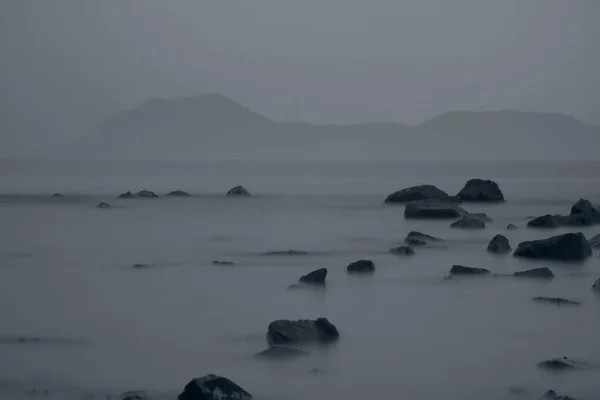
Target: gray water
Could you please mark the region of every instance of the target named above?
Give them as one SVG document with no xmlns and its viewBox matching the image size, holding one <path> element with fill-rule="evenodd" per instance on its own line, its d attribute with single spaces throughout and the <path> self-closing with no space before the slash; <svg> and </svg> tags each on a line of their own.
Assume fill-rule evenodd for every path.
<svg viewBox="0 0 600 400">
<path fill-rule="evenodd" d="M 524 388 L 535 399 L 550 388 L 582 400 L 600 398 L 600 369 L 554 374 L 536 368 L 537 361 L 564 356 L 600 363 L 600 298 L 589 289 L 600 273 L 598 254 L 582 264 L 540 263 L 486 253 L 487 242 L 497 233 L 505 234 L 512 244 L 561 232 L 525 229 L 526 217 L 548 213 L 565 213 L 580 196 L 600 203 L 599 163 L 504 162 L 440 163 L 390 162 L 249 162 L 234 161 L 202 163 L 1 161 L 0 176 L 0 399 L 23 399 L 31 389 L 49 390 L 48 399 L 78 399 L 89 393 L 100 398 L 126 390 L 145 389 L 158 399 L 174 399 L 191 378 L 213 372 L 230 378 L 260 399 L 511 399 L 510 387 Z M 485 212 L 495 220 L 483 231 L 453 230 L 447 221 L 405 221 L 402 208 L 381 204 L 388 193 L 413 184 L 430 183 L 455 194 L 472 176 L 497 180 L 509 202 L 499 205 L 466 205 L 470 212 Z M 340 329 L 341 340 L 333 346 L 311 349 L 312 357 L 282 362 L 258 360 L 252 356 L 266 348 L 265 332 L 269 322 L 276 319 L 316 318 L 327 317 Z M 442 281 L 453 264 L 477 266 L 502 274 L 544 265 L 552 268 L 557 276 L 552 282 L 493 278 Z M 403 258 L 386 253 L 413 229 L 447 239 L 445 248 L 417 250 L 416 257 Z M 330 269 L 326 290 L 288 290 L 300 275 L 321 267 Z M 116 200 L 120 191 L 150 189 L 160 194 L 180 188 L 195 195 L 190 198 Z M 345 272 L 346 264 L 361 258 L 373 259 L 378 269 L 373 277 L 349 277 Z M 562 296 L 582 301 L 582 307 L 555 307 L 531 302 L 533 296 Z M 239 199 L 224 198 L 225 191 L 242 183 L 255 197 Z M 264 252 L 292 249 L 311 252 L 303 257 L 263 256 Z M 235 267 L 212 266 L 212 260 L 234 261 Z M 109 201 L 115 209 L 95 209 L 98 201 Z M 39 337 L 39 342 L 18 342 L 18 336 Z M 600 232 L 600 228 L 582 229 L 588 238 Z M 521 229 L 506 232 L 507 223 L 513 223 Z M 138 263 L 149 264 L 147 269 L 132 269 Z M 62 192 L 65 198 L 51 198 L 53 192 Z"/>
</svg>

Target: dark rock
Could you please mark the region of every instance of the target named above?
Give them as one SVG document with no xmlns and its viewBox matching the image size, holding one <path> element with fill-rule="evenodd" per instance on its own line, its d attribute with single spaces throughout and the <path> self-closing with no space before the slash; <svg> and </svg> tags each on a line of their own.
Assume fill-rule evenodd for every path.
<svg viewBox="0 0 600 400">
<path fill-rule="evenodd" d="M 119 195 L 118 198 L 121 199 L 132 199 L 134 198 L 134 194 L 132 192 L 128 191 L 124 193 Z"/>
<path fill-rule="evenodd" d="M 401 246 L 393 248 L 388 251 L 393 254 L 405 256 L 410 256 L 415 254 L 414 250 L 410 247 L 406 246 Z"/>
<path fill-rule="evenodd" d="M 528 227 L 541 228 L 554 228 L 562 226 L 566 224 L 568 217 L 557 215 L 546 214 L 540 217 L 535 218 L 529 221 L 527 224 Z"/>
<path fill-rule="evenodd" d="M 503 195 L 498 185 L 493 180 L 471 179 L 465 185 L 465 187 L 456 195 L 462 200 L 468 202 L 504 202 L 505 200 Z"/>
<path fill-rule="evenodd" d="M 433 185 L 419 185 L 415 186 L 409 187 L 391 194 L 385 199 L 385 203 L 405 203 L 420 200 L 446 200 L 451 201 L 452 199 L 447 193 Z"/>
<path fill-rule="evenodd" d="M 485 229 L 485 222 L 481 218 L 475 217 L 471 215 L 465 215 L 455 222 L 450 225 L 451 228 L 468 229 Z"/>
<path fill-rule="evenodd" d="M 52 197 L 56 198 L 65 197 L 60 193 L 54 193 L 52 196 Z"/>
<path fill-rule="evenodd" d="M 414 231 L 410 231 L 404 240 L 405 243 L 410 246 L 425 246 L 433 242 L 440 242 L 444 240 L 440 238 Z"/>
<path fill-rule="evenodd" d="M 158 198 L 159 196 L 154 193 L 154 192 L 146 190 L 142 190 L 135 193 L 134 197 L 137 198 Z"/>
<path fill-rule="evenodd" d="M 109 204 L 105 202 L 100 202 L 96 207 L 100 209 L 109 209 L 113 207 Z"/>
<path fill-rule="evenodd" d="M 579 261 L 591 256 L 592 252 L 589 244 L 585 237 L 582 233 L 567 233 L 540 240 L 528 241 L 520 243 L 514 253 L 514 256 L 520 257 L 540 259 L 551 259 L 565 261 Z"/>
<path fill-rule="evenodd" d="M 285 358 L 292 358 L 300 356 L 309 356 L 310 353 L 300 350 L 284 346 L 275 345 L 257 354 L 256 353 L 256 357 L 263 358 L 269 358 L 273 359 L 274 358 L 278 359 Z"/>
<path fill-rule="evenodd" d="M 118 398 L 121 400 L 149 400 L 150 398 L 147 392 L 141 390 L 138 390 L 134 391 L 129 391 L 122 393 L 120 397 Z"/>
<path fill-rule="evenodd" d="M 422 200 L 410 202 L 405 206 L 404 215 L 405 219 L 455 219 L 467 214 L 467 213 L 464 209 L 457 205 L 452 203 L 435 200 Z"/>
<path fill-rule="evenodd" d="M 168 193 L 166 196 L 175 197 L 187 197 L 191 196 L 190 194 L 184 191 L 180 190 L 176 190 Z"/>
<path fill-rule="evenodd" d="M 315 320 L 278 320 L 270 323 L 268 327 L 267 340 L 270 345 L 284 345 L 308 343 L 329 343 L 338 339 L 340 335 L 336 327 L 325 318 L 319 318 Z"/>
<path fill-rule="evenodd" d="M 262 254 L 262 255 L 269 256 L 305 256 L 309 254 L 309 253 L 305 251 L 301 251 L 290 249 L 292 250 L 278 251 L 271 251 L 263 253 Z"/>
<path fill-rule="evenodd" d="M 134 264 L 132 267 L 132 268 L 137 269 L 142 269 L 147 268 L 150 266 L 147 264 Z"/>
<path fill-rule="evenodd" d="M 558 395 L 558 393 L 553 390 L 549 390 L 543 395 L 542 396 L 540 400 L 576 400 L 570 396 L 566 396 Z"/>
<path fill-rule="evenodd" d="M 252 395 L 230 380 L 226 378 L 211 374 L 203 377 L 194 379 L 186 385 L 183 392 L 178 396 L 178 400 L 252 400 Z"/>
<path fill-rule="evenodd" d="M 549 268 L 545 267 L 537 268 L 516 272 L 512 275 L 515 277 L 540 278 L 544 278 L 549 279 L 554 278 L 554 274 Z"/>
<path fill-rule="evenodd" d="M 486 269 L 480 268 L 468 267 L 460 265 L 453 265 L 450 271 L 450 275 L 459 275 L 463 276 L 468 275 L 466 276 L 479 275 L 485 275 L 490 274 L 490 271 Z"/>
<path fill-rule="evenodd" d="M 548 370 L 556 371 L 560 371 L 573 369 L 578 368 L 587 368 L 590 366 L 585 363 L 578 361 L 573 360 L 566 357 L 556 358 L 540 362 L 536 365 L 540 368 Z"/>
<path fill-rule="evenodd" d="M 370 260 L 366 260 L 362 259 L 364 260 L 359 260 L 352 263 L 347 266 L 347 272 L 354 274 L 365 274 L 363 273 L 373 274 L 375 271 L 375 267 L 374 263 Z"/>
<path fill-rule="evenodd" d="M 579 302 L 563 298 L 555 297 L 534 297 L 531 301 L 542 303 L 546 303 L 558 305 L 581 305 L 581 303 Z"/>
<path fill-rule="evenodd" d="M 489 252 L 498 254 L 507 253 L 511 251 L 511 247 L 508 240 L 505 236 L 498 234 L 493 237 L 488 246 L 487 251 Z"/>
<path fill-rule="evenodd" d="M 596 224 L 600 224 L 600 210 L 589 201 L 590 200 L 580 199 L 577 203 L 572 206 L 570 214 L 568 220 L 567 224 L 573 226 L 587 226 Z"/>
<path fill-rule="evenodd" d="M 600 248 L 600 233 L 589 240 L 590 246 L 593 248 Z"/>
<path fill-rule="evenodd" d="M 600 278 L 598 279 L 594 282 L 592 286 L 592 290 L 599 292 L 600 292 Z"/>
<path fill-rule="evenodd" d="M 518 229 L 516 225 L 512 224 L 508 224 L 506 227 L 507 230 L 514 230 Z"/>
<path fill-rule="evenodd" d="M 249 192 L 242 186 L 240 185 L 241 186 L 236 186 L 228 191 L 226 195 L 226 196 L 235 197 L 246 197 L 251 196 Z"/>
<path fill-rule="evenodd" d="M 485 213 L 469 213 L 468 216 L 479 219 L 484 222 L 491 222 L 494 220 Z"/>
<path fill-rule="evenodd" d="M 223 261 L 215 260 L 211 263 L 214 265 L 225 266 L 233 266 L 236 264 L 233 262 L 227 261 Z"/>
<path fill-rule="evenodd" d="M 328 272 L 326 268 L 321 268 L 300 277 L 298 281 L 302 283 L 311 284 L 324 285 L 326 277 Z"/>
</svg>

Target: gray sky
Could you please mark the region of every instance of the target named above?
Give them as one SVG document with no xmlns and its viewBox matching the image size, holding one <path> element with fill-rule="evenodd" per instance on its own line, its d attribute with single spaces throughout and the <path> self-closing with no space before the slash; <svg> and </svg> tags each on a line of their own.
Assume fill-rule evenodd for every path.
<svg viewBox="0 0 600 400">
<path fill-rule="evenodd" d="M 255 111 L 277 121 L 303 121 L 319 123 L 345 123 L 390 121 L 416 123 L 445 111 L 509 109 L 564 112 L 589 123 L 600 124 L 600 0 L 212 0 L 163 1 L 159 0 L 44 0 L 4 0 L 0 2 L 0 104 L 10 117 L 32 118 L 48 128 L 51 138 L 68 139 L 80 136 L 117 111 L 152 98 L 219 92 L 235 99 Z"/>
</svg>

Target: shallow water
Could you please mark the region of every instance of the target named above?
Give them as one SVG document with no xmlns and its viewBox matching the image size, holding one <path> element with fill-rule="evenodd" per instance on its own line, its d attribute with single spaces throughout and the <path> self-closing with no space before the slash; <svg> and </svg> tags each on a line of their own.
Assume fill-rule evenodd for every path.
<svg viewBox="0 0 600 400">
<path fill-rule="evenodd" d="M 523 387 L 535 399 L 550 388 L 582 400 L 600 397 L 600 369 L 554 375 L 536 368 L 537 361 L 564 356 L 600 363 L 600 298 L 589 290 L 600 273 L 598 254 L 583 264 L 540 263 L 486 253 L 487 242 L 497 233 L 506 234 L 514 248 L 519 241 L 550 236 L 563 230 L 543 231 L 524 228 L 527 216 L 566 212 L 581 196 L 600 204 L 599 163 L 551 163 L 265 162 L 143 163 L 4 161 L 0 163 L 0 316 L 0 399 L 23 399 L 28 391 L 48 389 L 50 399 L 78 399 L 90 392 L 99 398 L 126 390 L 145 389 L 158 399 L 174 399 L 191 377 L 214 373 L 229 377 L 259 399 L 509 399 L 509 387 Z M 449 229 L 450 221 L 405 221 L 402 208 L 381 204 L 387 194 L 412 184 L 431 183 L 454 194 L 472 176 L 497 180 L 509 202 L 499 205 L 464 205 L 471 212 L 485 212 L 494 219 L 483 232 Z M 282 318 L 313 318 L 325 316 L 340 328 L 341 340 L 333 346 L 311 349 L 312 357 L 282 362 L 253 359 L 254 354 L 266 348 L 265 332 L 269 321 Z M 442 281 L 453 264 L 477 266 L 501 273 L 549 265 L 557 276 L 552 282 L 493 277 Z M 387 254 L 411 229 L 445 238 L 445 248 L 417 249 L 414 258 Z M 161 194 L 178 188 L 191 192 L 194 198 L 116 200 L 120 192 L 145 188 Z M 319 267 L 329 268 L 327 289 L 288 290 L 299 276 Z M 345 265 L 362 257 L 374 260 L 377 270 L 373 277 L 347 277 Z M 582 301 L 581 307 L 559 307 L 531 302 L 534 296 L 560 296 Z M 223 198 L 224 191 L 242 183 L 255 197 L 241 199 Z M 266 256 L 261 253 L 292 249 L 308 251 L 308 256 Z M 106 211 L 94 208 L 99 201 L 109 201 L 115 208 Z M 213 260 L 234 261 L 234 266 L 211 266 Z M 588 238 L 600 232 L 598 227 L 582 229 Z M 40 341 L 18 341 L 18 336 L 38 337 Z M 63 192 L 64 198 L 50 198 L 53 192 Z M 506 232 L 508 222 L 521 228 Z M 147 264 L 148 268 L 132 269 L 133 264 Z"/>
</svg>

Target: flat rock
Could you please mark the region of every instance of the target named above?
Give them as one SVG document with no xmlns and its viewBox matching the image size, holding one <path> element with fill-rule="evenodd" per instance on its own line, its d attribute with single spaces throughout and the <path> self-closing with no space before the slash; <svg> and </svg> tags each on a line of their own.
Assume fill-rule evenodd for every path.
<svg viewBox="0 0 600 400">
<path fill-rule="evenodd" d="M 166 196 L 173 197 L 189 197 L 192 196 L 188 193 L 184 191 L 180 190 L 176 190 L 168 193 Z"/>
<path fill-rule="evenodd" d="M 567 357 L 563 357 L 561 358 L 556 358 L 540 362 L 536 365 L 540 368 L 548 370 L 557 371 L 569 370 L 579 368 L 589 368 L 590 366 L 584 362 L 578 361 L 573 360 Z"/>
<path fill-rule="evenodd" d="M 451 228 L 468 229 L 485 229 L 485 223 L 483 219 L 479 217 L 468 214 L 461 217 L 461 218 L 450 225 Z"/>
<path fill-rule="evenodd" d="M 533 297 L 532 301 L 540 303 L 545 303 L 557 305 L 581 305 L 581 303 L 580 302 L 567 299 L 558 297 Z"/>
<path fill-rule="evenodd" d="M 502 235 L 498 234 L 493 237 L 488 246 L 487 251 L 493 253 L 500 254 L 504 254 L 510 252 L 512 248 L 511 247 L 508 238 Z"/>
<path fill-rule="evenodd" d="M 300 277 L 299 280 L 300 283 L 310 284 L 323 285 L 325 284 L 325 280 L 328 272 L 326 268 L 321 268 Z"/>
<path fill-rule="evenodd" d="M 390 253 L 397 255 L 406 256 L 410 256 L 415 254 L 414 250 L 410 247 L 406 246 L 401 246 L 390 249 L 389 252 Z"/>
<path fill-rule="evenodd" d="M 405 203 L 420 200 L 445 200 L 452 201 L 452 198 L 444 191 L 433 185 L 417 185 L 397 191 L 391 194 L 385 199 L 385 203 Z"/>
<path fill-rule="evenodd" d="M 504 196 L 496 182 L 490 180 L 476 179 L 470 179 L 456 196 L 466 202 L 504 202 L 505 200 Z"/>
<path fill-rule="evenodd" d="M 364 259 L 353 262 L 347 266 L 347 272 L 353 274 L 373 274 L 375 271 L 375 267 L 374 263 L 370 260 L 365 260 Z"/>
<path fill-rule="evenodd" d="M 275 345 L 255 355 L 257 356 L 255 357 L 262 358 L 276 359 L 301 357 L 310 355 L 310 353 L 308 352 L 280 345 Z"/>
<path fill-rule="evenodd" d="M 234 262 L 226 261 L 214 260 L 212 263 L 212 265 L 225 266 L 234 266 L 235 264 Z"/>
<path fill-rule="evenodd" d="M 407 203 L 404 212 L 404 217 L 407 219 L 454 219 L 459 218 L 464 215 L 469 214 L 463 208 L 453 203 L 436 200 L 420 200 Z"/>
<path fill-rule="evenodd" d="M 186 385 L 183 392 L 178 396 L 178 400 L 252 400 L 252 395 L 230 380 L 226 378 L 212 374 L 194 379 Z"/>
<path fill-rule="evenodd" d="M 548 259 L 564 261 L 580 261 L 589 257 L 592 253 L 591 248 L 587 240 L 583 234 L 579 233 L 570 233 L 554 236 L 546 239 L 522 242 L 520 243 L 514 253 L 514 256 L 527 258 L 542 259 Z"/>
<path fill-rule="evenodd" d="M 521 271 L 516 272 L 512 275 L 515 277 L 538 278 L 550 279 L 554 278 L 554 274 L 553 274 L 552 270 L 547 267 L 540 267 L 542 268 L 537 268 Z"/>
<path fill-rule="evenodd" d="M 490 271 L 486 269 L 480 268 L 468 267 L 460 265 L 453 265 L 450 271 L 450 275 L 455 275 L 453 276 L 459 275 L 463 276 L 486 275 L 490 274 Z"/>
<path fill-rule="evenodd" d="M 108 203 L 104 202 L 100 202 L 96 207 L 100 209 L 109 209 L 113 207 Z"/>
<path fill-rule="evenodd" d="M 443 239 L 429 235 L 414 231 L 410 231 L 404 240 L 405 244 L 412 246 L 425 246 L 433 242 L 439 242 L 443 241 Z"/>
<path fill-rule="evenodd" d="M 239 185 L 231 189 L 226 193 L 226 196 L 233 197 L 247 197 L 251 196 L 249 192 L 243 187 L 243 186 Z"/>
<path fill-rule="evenodd" d="M 309 254 L 308 252 L 291 249 L 290 250 L 278 251 L 271 251 L 263 253 L 262 254 L 262 255 L 267 256 L 305 256 Z"/>
<path fill-rule="evenodd" d="M 279 320 L 271 322 L 268 327 L 267 340 L 270 345 L 290 345 L 297 344 L 320 343 L 324 344 L 332 342 L 338 339 L 340 335 L 336 327 L 325 318 L 319 318 L 315 320 Z"/>
</svg>

